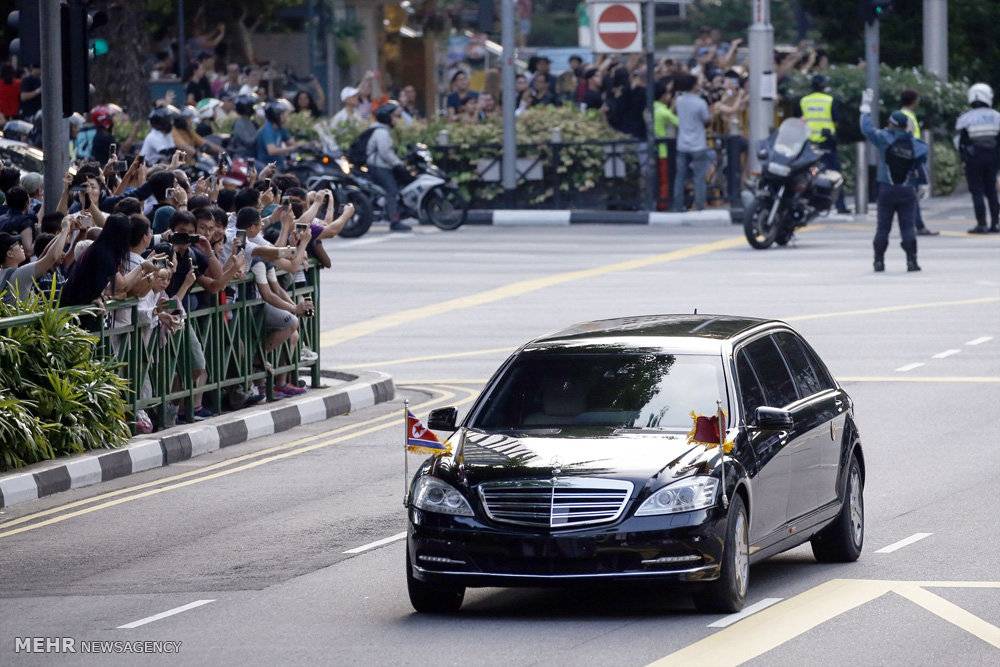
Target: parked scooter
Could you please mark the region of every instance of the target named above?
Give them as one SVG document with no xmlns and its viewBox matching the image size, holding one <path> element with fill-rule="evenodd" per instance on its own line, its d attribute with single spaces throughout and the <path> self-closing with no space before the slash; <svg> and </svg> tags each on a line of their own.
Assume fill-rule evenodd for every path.
<svg viewBox="0 0 1000 667">
<path fill-rule="evenodd" d="M 822 153 L 809 142 L 809 127 L 799 118 L 790 118 L 785 120 L 758 155 L 762 163 L 753 203 L 747 208 L 744 219 L 744 229 L 746 237 L 751 246 L 758 249 L 766 249 L 775 243 L 784 246 L 792 239 L 795 229 L 806 225 L 817 217 L 830 211 L 843 184 L 843 176 L 834 170 L 821 170 L 818 166 Z"/>
</svg>

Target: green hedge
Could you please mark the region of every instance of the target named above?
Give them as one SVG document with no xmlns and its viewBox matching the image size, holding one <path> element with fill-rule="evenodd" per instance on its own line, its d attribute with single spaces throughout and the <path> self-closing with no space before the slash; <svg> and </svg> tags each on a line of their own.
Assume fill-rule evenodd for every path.
<svg viewBox="0 0 1000 667">
<path fill-rule="evenodd" d="M 128 391 L 128 384 L 116 374 L 116 364 L 98 360 L 95 355 L 96 338 L 78 326 L 75 315 L 58 307 L 54 296 L 36 294 L 16 306 L 0 303 L 0 319 L 30 314 L 39 315 L 28 323 L 0 328 L 0 472 L 37 462 L 93 449 L 125 445 L 130 437 L 125 395 Z"/>
</svg>

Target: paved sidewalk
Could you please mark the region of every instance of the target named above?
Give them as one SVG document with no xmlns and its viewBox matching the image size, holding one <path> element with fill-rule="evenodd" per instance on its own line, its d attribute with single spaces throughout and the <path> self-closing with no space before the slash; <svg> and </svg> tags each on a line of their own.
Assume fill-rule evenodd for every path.
<svg viewBox="0 0 1000 667">
<path fill-rule="evenodd" d="M 310 391 L 299 398 L 282 400 L 259 407 L 227 413 L 195 424 L 171 428 L 154 434 L 136 436 L 123 448 L 97 451 L 64 459 L 37 464 L 0 476 L 0 508 L 12 506 L 64 491 L 92 485 L 196 457 L 226 447 L 287 430 L 300 425 L 320 421 L 391 400 L 395 392 L 392 376 L 369 370 L 356 375 L 325 370 L 323 376 L 333 381 L 329 387 Z"/>
</svg>

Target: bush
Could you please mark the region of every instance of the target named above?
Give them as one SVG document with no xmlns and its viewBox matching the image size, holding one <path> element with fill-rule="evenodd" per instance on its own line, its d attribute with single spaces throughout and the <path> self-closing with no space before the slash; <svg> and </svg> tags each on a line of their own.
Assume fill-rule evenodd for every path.
<svg viewBox="0 0 1000 667">
<path fill-rule="evenodd" d="M 962 176 L 962 172 L 958 153 L 950 141 L 935 141 L 932 147 L 932 161 L 933 169 L 932 174 L 933 178 L 932 191 L 933 196 L 946 196 L 951 194 Z"/>
<path fill-rule="evenodd" d="M 97 359 L 95 352 L 97 338 L 77 325 L 77 315 L 59 308 L 55 296 L 37 294 L 14 306 L 0 303 L 0 318 L 31 314 L 39 316 L 28 323 L 0 330 L 0 472 L 40 461 L 93 449 L 122 446 L 130 439 L 126 401 L 128 383 L 116 374 L 116 363 Z"/>
</svg>

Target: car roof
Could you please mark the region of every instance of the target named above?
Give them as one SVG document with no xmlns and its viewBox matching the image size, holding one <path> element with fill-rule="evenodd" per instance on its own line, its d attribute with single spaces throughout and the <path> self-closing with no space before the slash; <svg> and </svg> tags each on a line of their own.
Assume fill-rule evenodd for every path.
<svg viewBox="0 0 1000 667">
<path fill-rule="evenodd" d="M 766 324 L 781 324 L 780 321 L 741 316 L 704 314 L 662 314 L 618 318 L 579 323 L 568 328 L 533 340 L 524 349 L 558 348 L 562 349 L 613 345 L 631 348 L 655 348 L 674 352 L 703 353 L 719 353 L 725 343 L 739 337 L 746 332 Z"/>
</svg>

